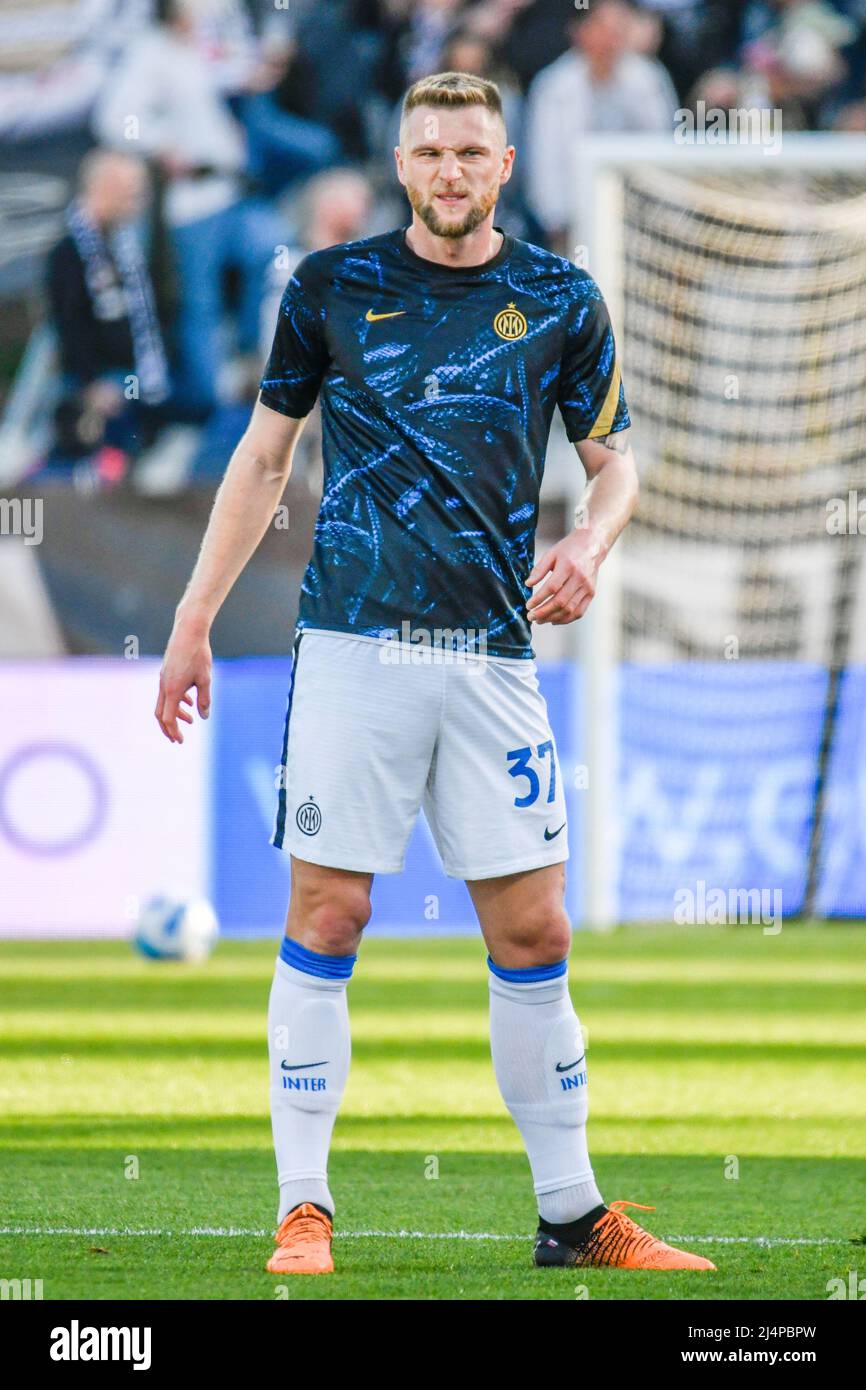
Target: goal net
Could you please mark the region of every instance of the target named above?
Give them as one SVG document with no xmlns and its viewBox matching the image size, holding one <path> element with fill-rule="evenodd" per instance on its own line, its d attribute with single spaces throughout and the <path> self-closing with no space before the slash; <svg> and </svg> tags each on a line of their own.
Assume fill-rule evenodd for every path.
<svg viewBox="0 0 866 1390">
<path fill-rule="evenodd" d="M 866 568 L 860 561 L 866 544 L 866 150 L 822 136 L 788 139 L 781 159 L 734 147 L 697 151 L 651 142 L 641 151 L 599 141 L 583 174 L 575 240 L 612 306 L 641 479 L 640 507 L 603 570 L 596 610 L 581 637 L 585 713 L 580 725 L 586 765 L 586 917 L 597 924 L 626 919 L 737 920 L 741 904 L 774 920 L 796 915 L 861 916 L 866 910 Z"/>
</svg>

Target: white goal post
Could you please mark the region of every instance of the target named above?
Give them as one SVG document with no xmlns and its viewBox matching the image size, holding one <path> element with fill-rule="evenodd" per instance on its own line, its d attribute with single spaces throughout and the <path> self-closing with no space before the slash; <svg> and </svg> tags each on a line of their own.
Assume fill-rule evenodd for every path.
<svg viewBox="0 0 866 1390">
<path fill-rule="evenodd" d="M 638 350 L 626 332 L 625 267 L 635 233 L 635 212 L 629 225 L 623 209 L 628 185 L 635 180 L 651 205 L 657 189 L 676 228 L 680 193 L 684 204 L 681 223 L 694 214 L 689 188 L 700 190 L 700 234 L 707 238 L 681 276 L 690 292 L 717 245 L 729 256 L 732 243 L 741 248 L 743 265 L 757 267 L 765 249 L 771 263 L 781 237 L 774 221 L 778 207 L 782 231 L 786 231 L 784 208 L 803 225 L 803 257 L 814 226 L 816 236 L 848 235 L 852 261 L 817 255 L 815 278 L 826 269 L 853 294 L 850 303 L 866 305 L 859 286 L 866 283 L 866 262 L 855 259 L 858 233 L 866 250 L 866 137 L 856 134 L 786 133 L 775 149 L 749 142 L 679 143 L 672 136 L 595 136 L 572 151 L 570 256 L 590 271 L 600 286 L 611 313 L 633 418 L 633 441 L 643 482 L 641 440 L 645 425 L 628 392 Z M 568 629 L 571 656 L 582 668 L 583 712 L 572 702 L 571 744 L 576 762 L 587 764 L 587 787 L 580 792 L 584 831 L 579 859 L 581 912 L 577 924 L 604 930 L 624 918 L 619 890 L 622 861 L 620 798 L 622 745 L 618 696 L 623 656 L 623 550 L 630 545 L 628 529 L 604 563 L 596 597 L 585 619 Z M 743 496 L 765 498 L 773 536 L 778 537 L 783 506 L 795 485 L 814 498 L 818 496 L 807 464 L 798 463 L 797 406 L 791 406 L 791 471 L 783 477 L 776 457 L 784 462 L 786 425 L 781 405 L 777 448 L 764 474 L 758 427 L 749 422 L 730 447 L 737 460 L 731 467 L 732 508 L 740 503 L 736 491 L 742 479 Z M 719 359 L 756 339 L 756 309 L 749 318 L 748 282 L 733 289 L 719 319 Z M 657 277 L 648 314 L 664 334 L 666 297 L 680 290 L 675 236 L 664 274 Z M 799 178 L 839 177 L 846 191 L 812 203 L 806 225 L 804 210 L 789 186 Z M 749 614 L 766 645 L 754 647 L 758 655 L 772 654 L 773 623 L 784 618 L 782 608 L 758 607 L 757 597 Z M 703 506 L 702 496 L 676 498 L 677 524 L 670 546 L 688 548 L 687 507 Z M 719 502 L 713 495 L 712 448 L 703 464 L 711 534 Z M 812 360 L 805 371 L 793 348 L 788 379 L 808 391 Z M 807 325 L 817 344 L 813 356 L 819 360 L 823 341 L 820 302 L 816 296 L 811 311 L 816 323 Z M 720 307 L 722 271 L 715 267 L 716 284 L 700 285 L 703 301 Z M 811 422 L 825 395 L 815 366 L 813 395 L 803 406 Z M 689 399 L 689 362 L 685 360 L 672 404 Z M 791 280 L 790 265 L 780 265 L 767 270 L 782 288 Z M 726 427 L 708 419 L 707 431 L 719 448 Z M 583 478 L 575 474 L 567 515 L 571 516 L 582 487 Z M 632 245 L 631 285 L 644 264 Z M 744 525 L 757 526 L 761 501 L 754 502 Z M 866 324 L 853 346 L 866 357 Z M 784 522 L 800 540 L 804 526 L 786 516 Z M 753 462 L 763 493 L 754 493 L 749 468 Z M 803 298 L 798 288 L 791 288 L 791 307 Z M 687 359 L 690 339 L 687 334 L 681 359 Z M 820 653 L 815 659 L 829 666 L 831 658 Z M 648 274 L 652 275 L 653 253 L 648 251 Z M 686 404 L 682 406 L 686 424 L 692 416 Z M 655 442 L 665 426 L 655 422 Z M 840 358 L 839 342 L 834 340 L 835 362 Z M 836 326 L 830 321 L 825 329 L 831 338 Z M 778 202 L 774 188 L 781 182 L 783 190 Z M 670 434 L 673 439 L 678 421 L 671 419 Z M 753 202 L 757 210 L 753 221 L 748 207 Z M 715 620 L 708 603 L 708 624 Z M 846 384 L 849 392 L 863 382 Z M 791 342 L 801 330 L 793 326 Z"/>
</svg>

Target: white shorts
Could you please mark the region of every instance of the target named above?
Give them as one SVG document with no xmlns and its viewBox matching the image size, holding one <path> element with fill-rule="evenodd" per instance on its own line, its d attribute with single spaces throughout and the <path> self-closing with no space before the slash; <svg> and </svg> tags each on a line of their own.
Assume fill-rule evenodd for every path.
<svg viewBox="0 0 866 1390">
<path fill-rule="evenodd" d="M 564 789 L 544 699 L 539 690 L 534 661 L 460 655 L 316 629 L 303 629 L 296 640 L 281 763 L 279 801 L 272 845 L 315 864 L 370 873 L 397 873 L 403 868 L 406 848 L 419 811 L 422 807 L 448 876 L 465 879 L 491 878 L 567 860 L 568 852 Z"/>
</svg>

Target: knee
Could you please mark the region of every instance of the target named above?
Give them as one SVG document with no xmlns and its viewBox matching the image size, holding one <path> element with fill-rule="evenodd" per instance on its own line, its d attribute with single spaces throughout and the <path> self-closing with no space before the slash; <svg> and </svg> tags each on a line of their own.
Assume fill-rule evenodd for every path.
<svg viewBox="0 0 866 1390">
<path fill-rule="evenodd" d="M 357 948 L 364 928 L 370 920 L 371 906 L 369 894 L 365 887 L 360 885 L 342 885 L 338 891 L 316 892 L 307 895 L 303 903 L 293 900 L 289 916 L 289 925 L 296 919 L 296 930 L 292 932 L 307 948 L 320 954 L 337 956 L 353 954 Z"/>
<path fill-rule="evenodd" d="M 572 933 L 571 924 L 561 900 L 557 898 L 549 901 L 542 900 L 513 924 L 509 934 L 509 953 L 515 963 L 515 968 L 526 968 L 557 963 L 567 958 L 571 949 Z"/>
</svg>

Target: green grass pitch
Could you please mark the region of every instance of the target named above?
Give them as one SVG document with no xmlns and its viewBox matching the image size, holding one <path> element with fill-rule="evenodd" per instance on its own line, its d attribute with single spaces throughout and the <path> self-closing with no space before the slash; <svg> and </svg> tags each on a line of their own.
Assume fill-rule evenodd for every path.
<svg viewBox="0 0 866 1390">
<path fill-rule="evenodd" d="M 572 995 L 588 1037 L 591 1153 L 602 1194 L 656 1206 L 635 1219 L 715 1260 L 715 1275 L 535 1270 L 530 1261 L 536 1211 L 520 1140 L 498 1096 L 488 1055 L 486 958 L 480 939 L 367 940 L 350 988 L 354 1054 L 349 1086 L 335 1133 L 331 1180 L 338 1206 L 334 1277 L 279 1280 L 262 1270 L 272 1245 L 276 1192 L 268 1113 L 265 1012 L 277 942 L 225 942 L 201 968 L 148 963 L 122 943 L 0 943 L 1 1278 L 42 1279 L 44 1298 L 376 1299 L 826 1299 L 828 1280 L 866 1274 L 866 1008 L 866 936 L 860 927 L 786 927 L 775 937 L 757 927 L 623 928 L 608 935 L 576 934 L 571 967 Z"/>
</svg>

